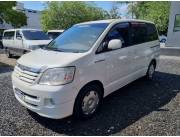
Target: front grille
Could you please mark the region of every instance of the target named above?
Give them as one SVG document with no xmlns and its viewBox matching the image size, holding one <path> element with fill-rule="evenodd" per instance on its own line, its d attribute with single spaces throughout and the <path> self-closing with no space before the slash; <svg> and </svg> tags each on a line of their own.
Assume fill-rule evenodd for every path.
<svg viewBox="0 0 180 137">
<path fill-rule="evenodd" d="M 14 72 L 16 77 L 21 80 L 28 83 L 33 84 L 36 80 L 39 75 L 40 71 L 36 69 L 31 68 L 18 64 L 15 66 Z"/>
<path fill-rule="evenodd" d="M 38 99 L 38 97 L 33 95 L 28 94 L 17 88 L 15 88 L 15 91 L 20 92 L 22 95 L 27 96 L 34 99 Z"/>
<path fill-rule="evenodd" d="M 15 94 L 20 98 L 18 99 L 22 99 L 20 100 L 27 104 L 34 107 L 38 107 L 37 103 L 39 102 L 39 97 L 32 95 L 26 93 L 17 88 L 15 88 Z"/>
</svg>

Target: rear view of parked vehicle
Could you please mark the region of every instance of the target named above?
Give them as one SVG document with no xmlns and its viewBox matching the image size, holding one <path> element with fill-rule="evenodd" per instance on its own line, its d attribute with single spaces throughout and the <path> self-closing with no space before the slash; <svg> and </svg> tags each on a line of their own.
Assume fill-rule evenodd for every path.
<svg viewBox="0 0 180 137">
<path fill-rule="evenodd" d="M 159 39 L 161 43 L 166 43 L 167 40 L 167 36 L 163 35 L 159 36 Z"/>
<path fill-rule="evenodd" d="M 157 31 L 155 25 L 151 22 L 139 20 L 105 20 L 88 22 L 77 24 L 66 31 L 42 49 L 37 50 L 24 55 L 19 59 L 12 75 L 12 80 L 15 97 L 22 105 L 42 116 L 55 119 L 58 119 L 73 115 L 78 118 L 91 118 L 98 110 L 104 97 L 133 81 L 144 76 L 151 80 L 158 64 L 158 61 L 160 49 L 160 45 Z"/>
<path fill-rule="evenodd" d="M 51 41 L 48 37 L 43 31 L 34 29 L 12 29 L 8 30 L 5 30 L 3 34 L 3 45 L 5 49 L 6 53 L 8 57 L 13 57 L 11 56 L 16 55 L 20 56 L 25 53 L 42 47 L 46 45 Z"/>
<path fill-rule="evenodd" d="M 64 32 L 64 30 L 48 30 L 48 32 L 47 33 L 49 38 L 51 39 L 55 39 L 56 38 Z"/>
</svg>

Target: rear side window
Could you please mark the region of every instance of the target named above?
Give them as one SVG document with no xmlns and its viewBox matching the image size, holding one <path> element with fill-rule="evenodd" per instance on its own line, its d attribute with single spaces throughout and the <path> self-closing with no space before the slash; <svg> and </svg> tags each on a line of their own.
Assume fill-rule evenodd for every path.
<svg viewBox="0 0 180 137">
<path fill-rule="evenodd" d="M 154 24 L 148 23 L 144 23 L 139 22 L 135 23 L 131 23 L 131 43 L 132 45 L 139 44 L 146 42 L 155 41 L 153 40 L 158 40 L 158 36 L 156 28 Z"/>
<path fill-rule="evenodd" d="M 158 40 L 158 37 L 156 28 L 154 24 L 147 23 L 146 26 L 147 24 L 147 42 L 151 41 Z"/>
<path fill-rule="evenodd" d="M 5 32 L 3 38 L 4 39 L 8 39 L 9 40 L 14 39 L 14 37 L 15 31 L 7 31 L 9 32 Z"/>
<path fill-rule="evenodd" d="M 135 22 L 131 23 L 131 44 L 133 45 L 140 44 L 146 42 L 146 36 L 147 32 L 146 23 L 142 23 Z"/>
</svg>

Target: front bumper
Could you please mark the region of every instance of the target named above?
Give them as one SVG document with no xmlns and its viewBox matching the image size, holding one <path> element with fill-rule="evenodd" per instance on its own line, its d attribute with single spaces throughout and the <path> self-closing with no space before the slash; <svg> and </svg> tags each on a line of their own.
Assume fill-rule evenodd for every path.
<svg viewBox="0 0 180 137">
<path fill-rule="evenodd" d="M 31 85 L 18 79 L 13 73 L 12 75 L 12 80 L 14 93 L 16 98 L 22 105 L 31 110 L 37 113 L 42 116 L 55 119 L 58 119 L 66 117 L 72 115 L 73 111 L 74 103 L 76 96 L 77 91 L 73 84 L 71 83 L 67 85 L 59 86 L 37 85 Z M 51 102 L 47 102 L 50 98 L 53 101 Z"/>
</svg>

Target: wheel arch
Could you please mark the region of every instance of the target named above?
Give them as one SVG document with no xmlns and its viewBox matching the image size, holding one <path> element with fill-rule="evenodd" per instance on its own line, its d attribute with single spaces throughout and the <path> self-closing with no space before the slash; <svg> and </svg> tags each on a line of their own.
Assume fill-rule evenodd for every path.
<svg viewBox="0 0 180 137">
<path fill-rule="evenodd" d="M 99 80 L 95 80 L 91 81 L 87 83 L 82 87 L 80 89 L 76 97 L 77 98 L 79 94 L 83 89 L 84 88 L 87 86 L 92 85 L 96 85 L 100 87 L 102 92 L 102 97 L 104 94 L 104 88 L 103 83 Z"/>
<path fill-rule="evenodd" d="M 156 69 L 157 63 L 157 62 L 155 58 L 153 58 L 150 63 L 151 64 L 152 62 L 155 66 Z"/>
<path fill-rule="evenodd" d="M 104 87 L 102 82 L 98 80 L 94 80 L 92 81 L 91 81 L 87 83 L 81 88 L 80 89 L 75 99 L 73 108 L 73 112 L 74 114 L 75 105 L 78 98 L 83 89 L 87 86 L 92 85 L 97 85 L 101 88 L 102 94 L 101 95 L 103 99 L 104 95 Z"/>
</svg>

